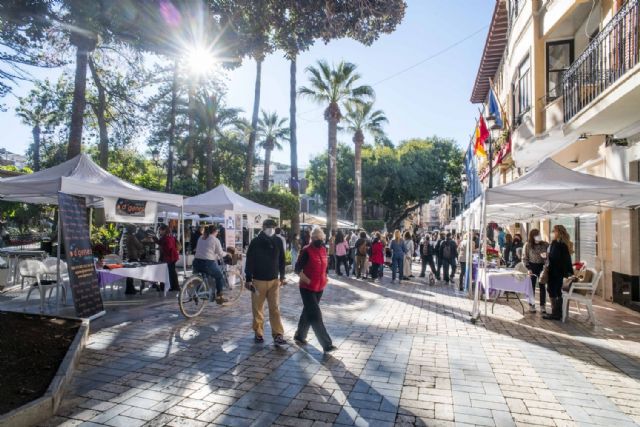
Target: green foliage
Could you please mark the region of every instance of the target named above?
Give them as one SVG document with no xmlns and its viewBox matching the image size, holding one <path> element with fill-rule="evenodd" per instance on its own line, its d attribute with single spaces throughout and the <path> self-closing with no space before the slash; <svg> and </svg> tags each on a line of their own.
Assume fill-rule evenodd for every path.
<svg viewBox="0 0 640 427">
<path fill-rule="evenodd" d="M 383 206 L 387 212 L 387 224 L 394 225 L 406 216 L 409 210 L 422 202 L 426 202 L 440 194 L 445 193 L 457 194 L 461 192 L 460 174 L 463 158 L 462 153 L 453 140 L 434 137 L 402 141 L 397 149 L 383 145 L 365 146 L 362 153 L 362 186 L 363 200 Z M 347 208 L 353 199 L 353 153 L 350 147 L 340 143 L 338 150 L 338 205 Z M 311 159 L 307 175 L 310 182 L 310 193 L 320 195 L 326 199 L 327 183 L 327 156 L 326 152 Z"/>
<path fill-rule="evenodd" d="M 297 215 L 299 202 L 297 198 L 281 186 L 274 186 L 267 192 L 261 192 L 255 191 L 242 194 L 245 197 L 253 201 L 272 208 L 279 209 L 280 211 L 280 219 L 284 221 L 290 221 Z"/>
<path fill-rule="evenodd" d="M 110 223 L 97 227 L 99 226 L 91 225 L 91 231 L 90 235 L 92 244 L 103 243 L 107 245 L 111 245 L 117 243 L 120 233 L 117 228 L 115 224 Z"/>
<path fill-rule="evenodd" d="M 354 192 L 354 153 L 352 147 L 346 144 L 340 143 L 337 147 L 337 180 L 338 206 L 345 207 L 349 205 L 353 200 Z M 310 159 L 309 167 L 306 172 L 306 177 L 309 181 L 310 186 L 308 192 L 312 195 L 320 195 L 324 201 L 326 201 L 328 188 L 327 173 L 327 168 L 328 156 L 326 151 Z"/>
</svg>

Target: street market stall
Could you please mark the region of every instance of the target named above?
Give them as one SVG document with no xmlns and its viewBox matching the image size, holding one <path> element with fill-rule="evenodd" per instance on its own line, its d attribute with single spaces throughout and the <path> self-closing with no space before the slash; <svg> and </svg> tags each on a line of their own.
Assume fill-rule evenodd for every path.
<svg viewBox="0 0 640 427">
<path fill-rule="evenodd" d="M 184 199 L 184 211 L 193 214 L 207 214 L 224 218 L 225 243 L 227 247 L 242 248 L 243 215 L 246 215 L 246 223 L 251 234 L 254 228 L 260 228 L 264 219 L 270 218 L 280 218 L 280 211 L 257 203 L 239 195 L 225 185 L 221 184 L 210 191 Z"/>
<path fill-rule="evenodd" d="M 89 225 L 86 218 L 86 208 L 104 207 L 106 220 L 112 222 L 124 222 L 140 224 L 154 224 L 159 207 L 166 209 L 178 209 L 182 214 L 183 196 L 151 191 L 125 181 L 112 175 L 98 166 L 85 154 L 80 154 L 72 159 L 51 168 L 31 174 L 0 180 L 0 200 L 37 204 L 50 204 L 59 206 L 58 227 L 56 300 L 59 301 L 58 295 L 61 279 L 60 267 L 62 232 L 63 228 L 71 286 L 77 313 L 79 312 L 79 306 L 96 303 L 95 288 L 99 290 L 89 240 Z M 81 300 L 93 292 L 93 300 L 90 304 Z M 179 235 L 184 236 L 183 232 L 179 229 Z"/>
<path fill-rule="evenodd" d="M 546 159 L 522 177 L 510 183 L 486 190 L 483 196 L 476 200 L 465 213 L 465 217 L 468 230 L 476 228 L 486 233 L 487 217 L 496 222 L 529 221 L 553 218 L 561 216 L 576 216 L 599 213 L 608 209 L 627 209 L 640 207 L 640 184 L 593 176 L 565 168 L 551 159 Z M 472 319 L 476 320 L 479 315 L 479 286 L 476 286 Z M 486 253 L 486 239 L 482 239 L 485 247 L 482 253 Z"/>
</svg>

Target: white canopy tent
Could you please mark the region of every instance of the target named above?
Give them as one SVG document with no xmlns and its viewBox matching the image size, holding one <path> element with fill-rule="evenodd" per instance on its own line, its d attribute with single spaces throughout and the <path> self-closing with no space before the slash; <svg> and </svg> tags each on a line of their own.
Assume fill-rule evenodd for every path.
<svg viewBox="0 0 640 427">
<path fill-rule="evenodd" d="M 327 218 L 319 216 L 306 213 L 300 213 L 300 219 L 301 223 L 310 224 L 308 225 L 326 227 L 327 222 Z M 359 228 L 355 223 L 344 220 L 338 219 L 337 226 L 341 229 L 348 229 L 355 230 Z"/>
<path fill-rule="evenodd" d="M 524 176 L 513 182 L 486 190 L 483 196 L 474 202 L 464 214 L 469 228 L 474 228 L 480 218 L 479 228 L 483 233 L 489 217 L 492 221 L 502 222 L 517 221 L 529 221 L 564 216 L 575 216 L 598 213 L 604 210 L 619 208 L 635 208 L 640 206 L 640 183 L 621 181 L 590 175 L 563 167 L 548 157 Z M 479 315 L 478 304 L 478 287 L 475 289 L 473 320 Z"/>
<path fill-rule="evenodd" d="M 0 200 L 37 204 L 58 204 L 58 192 L 84 197 L 88 207 L 103 207 L 105 198 L 122 198 L 157 203 L 159 207 L 167 209 L 179 209 L 182 216 L 183 196 L 152 191 L 135 185 L 116 177 L 103 169 L 95 163 L 85 154 L 81 154 L 54 167 L 31 174 L 8 178 L 0 180 Z M 58 216 L 58 242 L 62 241 L 60 216 Z M 58 244 L 58 284 L 60 281 L 60 244 Z M 183 255 L 184 253 L 184 230 L 178 230 L 183 239 Z M 58 302 L 58 289 L 55 297 Z"/>
<path fill-rule="evenodd" d="M 125 181 L 112 175 L 93 162 L 86 154 L 80 154 L 72 159 L 51 168 L 30 174 L 0 180 L 0 199 L 7 201 L 15 201 L 36 204 L 58 204 L 58 192 L 86 197 L 88 206 L 100 206 L 104 197 L 111 197 L 150 201 L 156 202 L 160 205 L 165 205 L 175 207 L 181 207 L 184 196 L 151 191 Z"/>
<path fill-rule="evenodd" d="M 225 211 L 229 211 L 256 216 L 257 215 L 280 218 L 280 210 L 265 206 L 245 198 L 236 193 L 225 185 L 222 184 L 217 187 L 207 192 L 191 197 L 185 199 L 184 204 L 184 209 L 186 212 L 195 213 L 209 214 L 217 216 L 224 216 Z"/>
</svg>

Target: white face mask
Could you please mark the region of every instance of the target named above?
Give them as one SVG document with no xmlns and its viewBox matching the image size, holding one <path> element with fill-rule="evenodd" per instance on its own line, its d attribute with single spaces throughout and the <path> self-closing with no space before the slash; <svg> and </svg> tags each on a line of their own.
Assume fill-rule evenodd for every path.
<svg viewBox="0 0 640 427">
<path fill-rule="evenodd" d="M 274 235 L 275 233 L 275 229 L 273 228 L 266 228 L 264 231 L 266 235 L 270 237 Z"/>
<path fill-rule="evenodd" d="M 535 237 L 534 235 L 534 241 L 536 242 L 540 242 L 542 239 L 540 235 L 536 235 Z"/>
<path fill-rule="evenodd" d="M 556 234 L 557 233 L 553 232 L 551 234 L 551 240 L 556 240 Z"/>
</svg>

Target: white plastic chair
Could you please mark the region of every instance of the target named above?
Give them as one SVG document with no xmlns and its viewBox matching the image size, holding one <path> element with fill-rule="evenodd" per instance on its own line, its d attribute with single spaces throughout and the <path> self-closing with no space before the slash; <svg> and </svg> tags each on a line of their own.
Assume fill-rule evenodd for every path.
<svg viewBox="0 0 640 427">
<path fill-rule="evenodd" d="M 46 278 L 50 280 L 57 280 L 57 269 L 58 259 L 54 257 L 47 257 L 43 262 L 47 270 Z M 67 263 L 61 260 L 60 263 L 60 274 L 62 285 L 65 289 L 65 303 L 66 301 L 66 296 L 68 292 L 69 282 L 69 277 Z M 51 296 L 51 292 L 50 290 L 49 299 Z"/>
<path fill-rule="evenodd" d="M 36 280 L 31 285 L 25 302 L 25 306 L 27 305 L 32 291 L 37 288 L 40 294 L 40 311 L 44 312 L 44 304 L 47 290 L 49 290 L 49 299 L 51 296 L 52 292 L 56 287 L 56 282 L 48 283 L 43 282 L 44 278 L 49 274 L 45 265 L 42 261 L 29 259 L 20 262 L 19 267 L 20 273 L 23 278 L 32 278 Z M 63 301 L 66 301 L 66 290 L 64 286 L 62 286 Z"/>
<path fill-rule="evenodd" d="M 562 321 L 565 322 L 568 316 L 569 302 L 572 301 L 576 302 L 579 311 L 579 304 L 583 304 L 586 306 L 588 313 L 588 320 L 595 324 L 595 316 L 593 310 L 592 301 L 601 279 L 603 275 L 602 271 L 598 272 L 594 269 L 588 269 L 592 274 L 592 281 L 588 283 L 575 282 L 571 287 L 569 292 L 562 291 L 563 303 L 563 310 Z M 584 294 L 580 292 L 576 293 L 576 291 L 586 291 Z"/>
</svg>

